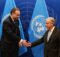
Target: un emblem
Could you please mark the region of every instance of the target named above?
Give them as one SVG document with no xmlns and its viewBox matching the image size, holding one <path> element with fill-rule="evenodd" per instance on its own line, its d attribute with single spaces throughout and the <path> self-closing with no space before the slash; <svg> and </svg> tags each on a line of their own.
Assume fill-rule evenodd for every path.
<svg viewBox="0 0 60 57">
<path fill-rule="evenodd" d="M 45 17 L 43 15 L 40 15 L 36 16 L 36 17 L 32 19 L 31 27 L 31 31 L 32 30 L 35 37 L 37 38 L 41 38 L 42 37 L 46 30 L 45 23 Z"/>
</svg>

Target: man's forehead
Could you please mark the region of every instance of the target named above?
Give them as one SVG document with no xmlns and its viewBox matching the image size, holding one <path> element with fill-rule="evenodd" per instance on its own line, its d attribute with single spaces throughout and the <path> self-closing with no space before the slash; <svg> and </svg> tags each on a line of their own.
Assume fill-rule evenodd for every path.
<svg viewBox="0 0 60 57">
<path fill-rule="evenodd" d="M 51 19 L 46 19 L 46 22 L 51 22 Z"/>
</svg>

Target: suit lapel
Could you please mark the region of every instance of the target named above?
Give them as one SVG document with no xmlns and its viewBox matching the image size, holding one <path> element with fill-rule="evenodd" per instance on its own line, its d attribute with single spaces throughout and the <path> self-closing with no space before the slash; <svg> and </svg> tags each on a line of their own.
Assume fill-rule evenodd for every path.
<svg viewBox="0 0 60 57">
<path fill-rule="evenodd" d="M 55 34 L 57 29 L 55 27 L 52 33 L 48 42 L 48 44 L 51 40 L 55 39 L 53 38 Z M 47 39 L 46 38 L 46 40 L 47 40 Z"/>
<path fill-rule="evenodd" d="M 47 43 L 47 39 L 48 31 L 46 31 L 44 38 L 45 43 Z"/>
<path fill-rule="evenodd" d="M 9 17 L 10 23 L 14 25 L 14 23 L 11 18 L 9 15 Z"/>
<path fill-rule="evenodd" d="M 17 23 L 14 23 L 14 20 L 13 22 L 10 16 L 9 15 L 9 19 L 11 23 L 13 26 L 18 28 L 18 27 Z"/>
</svg>

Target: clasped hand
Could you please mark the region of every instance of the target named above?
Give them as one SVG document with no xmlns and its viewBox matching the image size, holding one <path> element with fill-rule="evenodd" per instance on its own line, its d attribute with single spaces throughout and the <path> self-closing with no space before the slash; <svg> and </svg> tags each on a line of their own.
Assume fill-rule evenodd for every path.
<svg viewBox="0 0 60 57">
<path fill-rule="evenodd" d="M 19 46 L 20 48 L 21 44 L 25 46 L 26 47 L 31 47 L 31 43 L 26 41 L 27 40 L 23 40 L 22 42 L 23 43 L 19 42 Z"/>
</svg>

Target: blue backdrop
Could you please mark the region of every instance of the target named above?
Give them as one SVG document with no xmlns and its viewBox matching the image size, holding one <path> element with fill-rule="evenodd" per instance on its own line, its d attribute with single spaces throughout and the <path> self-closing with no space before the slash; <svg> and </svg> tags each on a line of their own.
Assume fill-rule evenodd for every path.
<svg viewBox="0 0 60 57">
<path fill-rule="evenodd" d="M 26 39 L 29 41 L 29 37 L 28 32 L 29 25 L 32 17 L 35 6 L 37 0 L 15 0 L 15 3 L 18 8 L 20 8 L 21 12 L 21 20 L 24 33 Z M 60 7 L 59 3 L 60 5 L 60 0 L 45 0 L 48 12 L 49 16 L 51 16 L 55 17 L 56 21 L 56 25 L 59 29 L 60 27 L 60 22 L 59 24 L 60 20 Z M 0 23 L 2 18 L 2 17 L 5 5 L 6 1 L 7 0 L 0 0 Z M 19 57 L 34 57 L 33 53 L 32 52 L 31 48 L 26 48 L 29 50 L 21 56 Z"/>
</svg>

